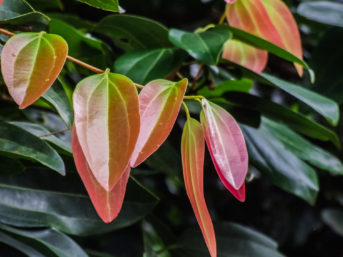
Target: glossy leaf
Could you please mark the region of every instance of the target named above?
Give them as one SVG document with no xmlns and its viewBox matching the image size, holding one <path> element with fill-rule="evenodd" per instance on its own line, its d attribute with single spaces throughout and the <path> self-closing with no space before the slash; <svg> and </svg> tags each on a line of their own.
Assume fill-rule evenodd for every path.
<svg viewBox="0 0 343 257">
<path fill-rule="evenodd" d="M 91 76 L 79 82 L 74 92 L 73 99 L 74 104 L 75 126 L 79 143 L 86 160 L 92 173 L 98 182 L 105 190 L 110 191 L 117 183 L 121 178 L 127 168 L 138 137 L 140 124 L 138 96 L 137 91 L 132 81 L 126 77 L 122 75 L 110 73 L 108 69 L 105 73 Z"/>
<path fill-rule="evenodd" d="M 12 97 L 22 110 L 34 102 L 47 91 L 56 79 L 62 69 L 66 59 L 68 51 L 68 47 L 64 39 L 57 35 L 52 34 L 48 34 L 44 32 L 38 33 L 32 33 L 28 32 L 15 35 L 9 39 L 3 48 L 1 56 L 1 67 L 4 80 Z"/>
<path fill-rule="evenodd" d="M 215 233 L 210 215 L 208 211 L 204 196 L 203 181 L 203 172 L 205 148 L 204 136 L 201 124 L 196 120 L 192 118 L 188 118 L 183 130 L 181 145 L 181 152 L 182 156 L 183 170 L 185 185 L 188 197 L 190 201 L 197 220 L 202 231 L 207 246 L 212 257 L 216 257 L 217 253 Z"/>
<path fill-rule="evenodd" d="M 160 145 L 164 142 L 170 133 L 173 127 L 179 111 L 188 83 L 187 79 L 184 79 L 178 82 L 173 82 L 165 80 L 155 80 L 146 85 L 140 93 L 139 98 L 139 111 L 141 119 L 141 128 L 135 149 L 132 155 L 130 163 L 131 167 L 136 167 L 158 149 Z"/>
<path fill-rule="evenodd" d="M 203 109 L 200 116 L 205 136 L 206 142 L 216 169 L 219 176 L 226 187 L 230 190 L 228 185 L 232 186 L 235 190 L 239 190 L 244 183 L 248 168 L 248 156 L 242 132 L 235 120 L 229 113 L 219 106 L 204 99 L 203 98 L 202 103 Z"/>
<path fill-rule="evenodd" d="M 119 5 L 118 0 L 77 0 L 80 2 L 85 3 L 93 7 L 95 7 L 104 10 L 115 12 L 119 12 Z"/>
<path fill-rule="evenodd" d="M 176 46 L 186 51 L 193 57 L 209 65 L 215 65 L 217 62 L 223 49 L 223 46 L 226 41 L 232 37 L 230 30 L 219 28 L 216 28 L 198 33 L 197 32 L 193 33 L 180 30 L 176 29 L 171 29 L 169 32 L 169 38 L 172 43 Z"/>
</svg>

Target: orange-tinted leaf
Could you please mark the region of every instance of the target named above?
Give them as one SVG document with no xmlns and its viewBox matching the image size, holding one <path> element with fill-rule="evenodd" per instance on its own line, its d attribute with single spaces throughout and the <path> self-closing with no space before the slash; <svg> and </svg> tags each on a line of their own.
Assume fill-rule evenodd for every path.
<svg viewBox="0 0 343 257">
<path fill-rule="evenodd" d="M 68 51 L 68 46 L 64 39 L 60 36 L 43 32 L 39 33 L 34 33 L 28 32 L 15 35 L 9 39 L 3 48 L 1 55 L 1 65 L 3 77 L 11 96 L 21 109 L 25 108 L 34 102 L 47 91 L 56 79 L 62 69 L 66 59 Z"/>
<path fill-rule="evenodd" d="M 172 129 L 178 114 L 188 83 L 187 79 L 184 79 L 178 82 L 173 82 L 159 79 L 161 80 L 155 80 L 146 85 L 139 94 L 141 125 L 140 133 L 131 160 L 131 167 L 136 167 L 141 163 L 160 147 L 161 144 L 166 140 Z"/>
<path fill-rule="evenodd" d="M 203 176 L 204 154 L 205 150 L 204 135 L 200 124 L 196 119 L 189 118 L 184 127 L 181 145 L 182 161 L 184 178 L 187 194 L 190 201 L 197 220 L 199 224 L 207 246 L 212 257 L 217 257 L 217 251 L 215 234 L 211 218 L 207 208 L 204 196 L 203 183 Z"/>
<path fill-rule="evenodd" d="M 208 147 L 214 164 L 220 178 L 226 187 L 231 186 L 236 190 L 240 190 L 244 183 L 248 168 L 248 153 L 243 135 L 239 126 L 233 117 L 225 110 L 221 107 L 204 99 L 203 98 L 202 103 L 203 109 L 200 116 L 202 125 L 204 130 L 205 138 Z"/>
<path fill-rule="evenodd" d="M 80 144 L 88 164 L 94 176 L 98 182 L 105 190 L 110 191 L 118 182 L 127 168 L 132 153 L 138 137 L 140 125 L 138 95 L 136 89 L 132 81 L 126 77 L 122 75 L 111 73 L 107 70 L 105 73 L 91 76 L 79 82 L 74 92 L 73 98 L 75 117 L 75 126 Z"/>
<path fill-rule="evenodd" d="M 112 221 L 116 218 L 120 211 L 122 206 L 125 194 L 126 188 L 130 173 L 130 169 L 131 168 L 127 167 L 122 176 L 112 190 L 110 191 L 105 190 L 97 181 L 89 167 L 86 159 L 80 145 L 77 135 L 76 130 L 74 125 L 72 133 L 72 146 L 74 159 L 76 167 L 89 195 L 92 202 L 98 214 L 104 222 L 108 223 Z"/>
<path fill-rule="evenodd" d="M 226 59 L 243 66 L 254 71 L 254 72 L 259 73 L 263 71 L 267 63 L 268 55 L 266 51 L 256 48 L 237 40 L 232 39 L 227 41 L 224 47 L 224 50 L 222 56 L 223 59 Z"/>
</svg>

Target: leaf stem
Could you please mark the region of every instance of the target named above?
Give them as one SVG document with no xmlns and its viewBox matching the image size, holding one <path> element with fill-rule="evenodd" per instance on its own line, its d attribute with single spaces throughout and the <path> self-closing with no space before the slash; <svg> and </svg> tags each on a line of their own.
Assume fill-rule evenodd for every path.
<svg viewBox="0 0 343 257">
<path fill-rule="evenodd" d="M 185 103 L 186 102 L 182 102 L 183 107 L 185 111 L 187 119 L 188 120 L 191 118 L 188 107 L 187 106 Z"/>
<path fill-rule="evenodd" d="M 64 128 L 66 129 L 56 130 L 58 131 L 53 131 L 53 132 L 38 136 L 41 137 L 46 137 L 57 134 L 65 132 L 71 129 L 69 128 Z"/>
<path fill-rule="evenodd" d="M 80 60 L 68 55 L 67 58 L 68 60 L 77 64 L 84 67 L 85 68 L 92 71 L 96 73 L 104 73 L 105 71 L 103 70 L 86 63 Z"/>
<path fill-rule="evenodd" d="M 219 21 L 218 22 L 219 25 L 224 23 L 226 16 L 226 7 L 225 10 L 222 15 Z"/>
</svg>

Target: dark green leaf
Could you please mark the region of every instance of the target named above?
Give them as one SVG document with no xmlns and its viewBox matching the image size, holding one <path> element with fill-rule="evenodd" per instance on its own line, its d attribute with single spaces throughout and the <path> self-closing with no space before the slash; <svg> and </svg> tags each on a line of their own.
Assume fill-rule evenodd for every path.
<svg viewBox="0 0 343 257">
<path fill-rule="evenodd" d="M 216 28 L 208 30 L 204 32 L 196 33 L 198 32 L 193 33 L 180 30 L 176 29 L 171 29 L 169 32 L 169 38 L 172 43 L 176 46 L 186 51 L 193 57 L 203 62 L 208 65 L 213 65 L 217 63 L 223 48 L 224 44 L 232 35 L 229 30 L 216 27 Z"/>
<path fill-rule="evenodd" d="M 165 246 L 163 242 L 152 226 L 152 225 L 146 222 L 143 222 L 142 226 L 143 234 L 144 248 L 144 252 L 143 257 L 169 257 L 171 256 L 167 250 L 164 250 L 166 246 Z"/>
<path fill-rule="evenodd" d="M 119 12 L 119 5 L 118 0 L 77 0 L 80 2 L 85 3 L 89 5 L 103 10 L 115 12 Z"/>
<path fill-rule="evenodd" d="M 110 15 L 101 20 L 94 29 L 95 32 L 105 34 L 114 40 L 122 48 L 126 51 L 137 50 L 144 50 L 156 48 L 161 48 L 168 47 L 172 46 L 168 38 L 168 31 L 166 27 L 159 23 L 153 20 L 148 19 L 144 17 L 129 15 L 121 14 L 123 15 Z"/>
<path fill-rule="evenodd" d="M 327 1 L 316 1 L 312 2 L 308 2 L 302 3 L 298 6 L 297 13 L 309 19 L 318 22 L 330 25 L 338 26 L 343 27 L 343 5 L 342 3 L 338 3 Z"/>
<path fill-rule="evenodd" d="M 159 49 L 129 52 L 123 55 L 117 59 L 114 64 L 114 68 L 115 72 L 125 75 L 129 77 L 134 81 L 141 84 L 145 84 L 155 79 L 164 78 L 169 74 L 177 69 L 181 64 L 184 60 L 186 56 L 183 51 L 173 48 L 161 48 Z"/>
<path fill-rule="evenodd" d="M 21 163 L 19 160 L 0 156 L 0 173 L 3 174 L 8 174 L 19 173 L 25 170 L 25 168 Z"/>
<path fill-rule="evenodd" d="M 0 122 L 0 151 L 2 155 L 7 155 L 24 158 L 34 161 L 36 161 L 54 170 L 63 175 L 65 174 L 65 170 L 64 163 L 62 159 L 54 149 L 41 139 L 30 133 L 12 124 Z"/>
<path fill-rule="evenodd" d="M 343 236 L 343 211 L 336 209 L 325 209 L 322 213 L 322 218 L 325 223 L 334 231 L 341 236 Z"/>
<path fill-rule="evenodd" d="M 63 10 L 63 4 L 61 0 L 48 0 L 50 1 L 42 0 L 28 0 L 28 1 L 32 7 L 33 6 L 36 9 L 41 11 L 47 9 L 56 9 Z"/>
</svg>

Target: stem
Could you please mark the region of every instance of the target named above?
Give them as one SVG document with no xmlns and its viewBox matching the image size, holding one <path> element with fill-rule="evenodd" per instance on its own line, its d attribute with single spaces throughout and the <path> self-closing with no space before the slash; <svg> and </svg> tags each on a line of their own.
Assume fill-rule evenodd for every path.
<svg viewBox="0 0 343 257">
<path fill-rule="evenodd" d="M 219 21 L 218 22 L 219 25 L 224 23 L 226 16 L 226 7 L 225 10 L 222 15 Z"/>
<path fill-rule="evenodd" d="M 187 119 L 188 120 L 191 118 L 188 107 L 187 106 L 185 103 L 186 102 L 182 102 L 183 107 L 185 111 Z"/>
<path fill-rule="evenodd" d="M 196 95 L 194 96 L 184 96 L 184 98 L 182 99 L 187 100 L 196 100 L 199 99 L 197 100 L 202 99 L 206 98 L 200 95 Z"/>
<path fill-rule="evenodd" d="M 8 36 L 13 36 L 16 34 L 14 33 L 13 33 L 4 29 L 1 29 L 0 27 L 0 33 Z"/>
<path fill-rule="evenodd" d="M 45 137 L 61 133 L 65 132 L 69 130 L 70 130 L 70 128 L 66 128 L 64 129 L 58 130 L 50 133 L 39 136 L 40 137 Z"/>
<path fill-rule="evenodd" d="M 86 63 L 80 60 L 68 55 L 67 58 L 68 60 L 73 62 L 81 66 L 83 66 L 83 67 L 96 73 L 104 73 L 105 71 L 103 70 Z"/>
</svg>

